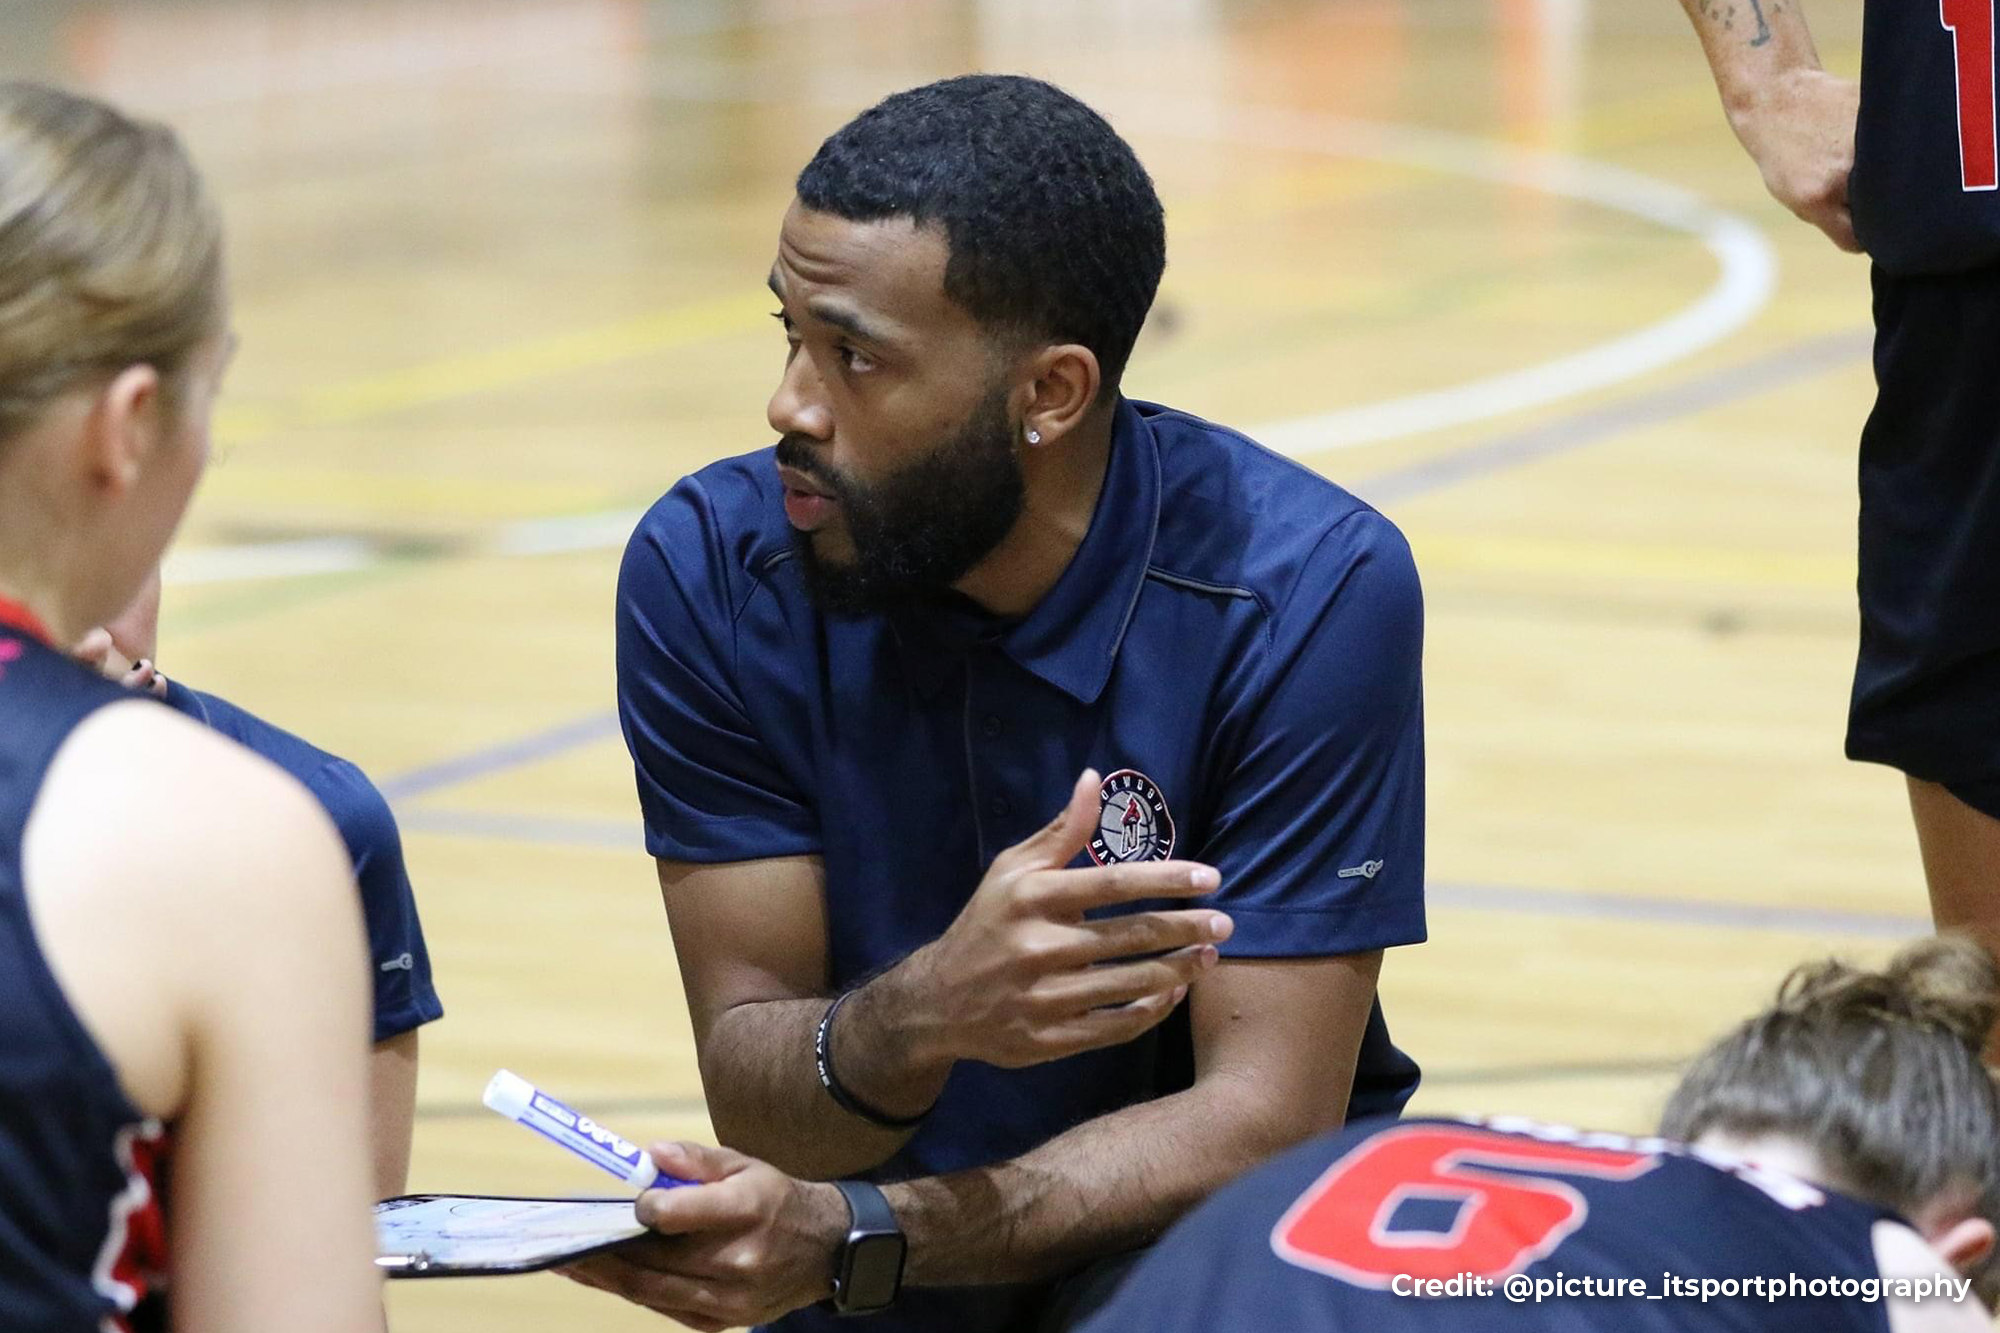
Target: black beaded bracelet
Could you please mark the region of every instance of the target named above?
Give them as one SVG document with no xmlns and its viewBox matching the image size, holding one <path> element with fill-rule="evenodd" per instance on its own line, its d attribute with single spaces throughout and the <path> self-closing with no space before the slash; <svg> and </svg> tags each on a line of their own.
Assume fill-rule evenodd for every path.
<svg viewBox="0 0 2000 1333">
<path fill-rule="evenodd" d="M 855 992 L 851 990 L 841 994 L 832 1002 L 818 1025 L 814 1045 L 816 1068 L 820 1082 L 833 1101 L 845 1111 L 880 1128 L 899 1131 L 914 1128 L 926 1118 L 932 1108 L 907 1118 L 892 1116 L 870 1106 L 856 1097 L 840 1083 L 834 1072 L 830 1053 L 832 1024 L 838 1011 Z"/>
</svg>

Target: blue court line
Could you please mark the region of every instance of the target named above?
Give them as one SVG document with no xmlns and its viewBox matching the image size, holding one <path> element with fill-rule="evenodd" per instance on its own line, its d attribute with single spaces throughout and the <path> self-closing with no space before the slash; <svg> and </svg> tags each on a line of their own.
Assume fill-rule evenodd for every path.
<svg viewBox="0 0 2000 1333">
<path fill-rule="evenodd" d="M 1592 891 L 1549 890 L 1491 885 L 1432 883 L 1426 885 L 1426 906 L 1645 923 L 1846 936 L 1900 941 L 1931 934 L 1933 927 L 1927 916 L 1845 911 L 1768 904 L 1682 899 Z"/>
<path fill-rule="evenodd" d="M 406 801 L 466 782 L 558 756 L 566 751 L 619 734 L 618 720 L 614 712 L 593 712 L 589 715 L 529 735 L 401 773 L 379 783 L 380 790 L 392 801 Z"/>
<path fill-rule="evenodd" d="M 1931 922 L 1919 915 L 1843 911 L 1772 904 L 1680 899 L 1587 890 L 1550 890 L 1486 884 L 1432 882 L 1425 886 L 1427 907 L 1504 912 L 1575 919 L 1781 932 L 1901 941 L 1930 934 Z M 575 849 L 644 850 L 641 826 L 621 820 L 540 817 L 435 809 L 400 809 L 396 815 L 405 832 L 508 840 Z"/>
<path fill-rule="evenodd" d="M 1811 338 L 1738 364 L 1724 366 L 1654 390 L 1587 409 L 1386 471 L 1349 486 L 1371 504 L 1386 505 L 1414 498 L 1463 481 L 1567 453 L 1634 429 L 1656 425 L 1748 398 L 1848 365 L 1869 352 L 1871 335 L 1862 329 Z M 540 762 L 618 732 L 615 713 L 596 713 L 508 742 L 396 775 L 379 785 L 392 800 L 406 801 L 515 767 Z"/>
<path fill-rule="evenodd" d="M 1660 388 L 1581 411 L 1375 475 L 1348 487 L 1369 503 L 1382 506 L 1413 498 L 1464 481 L 1570 452 L 1632 430 L 1657 425 L 1759 395 L 1843 367 L 1870 353 L 1872 334 L 1866 330 L 1851 330 L 1805 340 L 1741 363 L 1719 368 Z"/>
</svg>

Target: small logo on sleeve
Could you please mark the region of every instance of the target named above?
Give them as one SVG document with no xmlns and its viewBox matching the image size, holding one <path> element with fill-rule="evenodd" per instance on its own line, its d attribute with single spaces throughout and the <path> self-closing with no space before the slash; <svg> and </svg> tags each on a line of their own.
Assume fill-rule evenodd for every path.
<svg viewBox="0 0 2000 1333">
<path fill-rule="evenodd" d="M 1092 858 L 1100 865 L 1169 859 L 1175 843 L 1175 826 L 1161 791 L 1151 779 L 1132 769 L 1121 769 L 1105 778 L 1100 787 L 1100 811 L 1097 830 L 1087 847 Z"/>
<path fill-rule="evenodd" d="M 413 971 L 414 967 L 414 958 L 411 952 L 406 951 L 398 955 L 380 963 L 378 970 L 385 973 L 398 970 Z"/>
<path fill-rule="evenodd" d="M 1380 859 L 1369 859 L 1358 865 L 1340 868 L 1337 873 L 1338 877 L 1343 879 L 1360 878 L 1372 881 L 1384 868 L 1385 862 Z"/>
</svg>

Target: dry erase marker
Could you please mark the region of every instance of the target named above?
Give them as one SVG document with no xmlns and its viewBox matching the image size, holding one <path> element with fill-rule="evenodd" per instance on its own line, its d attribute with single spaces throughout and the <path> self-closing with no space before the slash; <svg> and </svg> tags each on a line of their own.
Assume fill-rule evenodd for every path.
<svg viewBox="0 0 2000 1333">
<path fill-rule="evenodd" d="M 667 1188 L 693 1183 L 658 1171 L 647 1152 L 551 1097 L 510 1071 L 502 1070 L 493 1075 L 482 1098 L 487 1107 L 537 1133 L 624 1181 L 634 1189 Z"/>
</svg>

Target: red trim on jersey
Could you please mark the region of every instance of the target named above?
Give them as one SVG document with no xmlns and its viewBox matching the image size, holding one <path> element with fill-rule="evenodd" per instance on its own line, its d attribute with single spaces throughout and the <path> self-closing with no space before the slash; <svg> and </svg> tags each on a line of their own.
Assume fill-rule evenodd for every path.
<svg viewBox="0 0 2000 1333">
<path fill-rule="evenodd" d="M 93 1284 L 114 1308 L 105 1325 L 118 1333 L 135 1333 L 142 1321 L 133 1318 L 150 1297 L 161 1299 L 168 1269 L 168 1245 L 163 1196 L 171 1137 L 159 1122 L 150 1120 L 119 1130 L 114 1143 L 114 1155 L 127 1177 L 125 1189 L 111 1202 L 108 1231 L 93 1274 Z"/>
<path fill-rule="evenodd" d="M 26 633 L 47 645 L 53 646 L 52 636 L 42 621 L 26 605 L 0 595 L 0 624 L 14 628 Z"/>
</svg>

